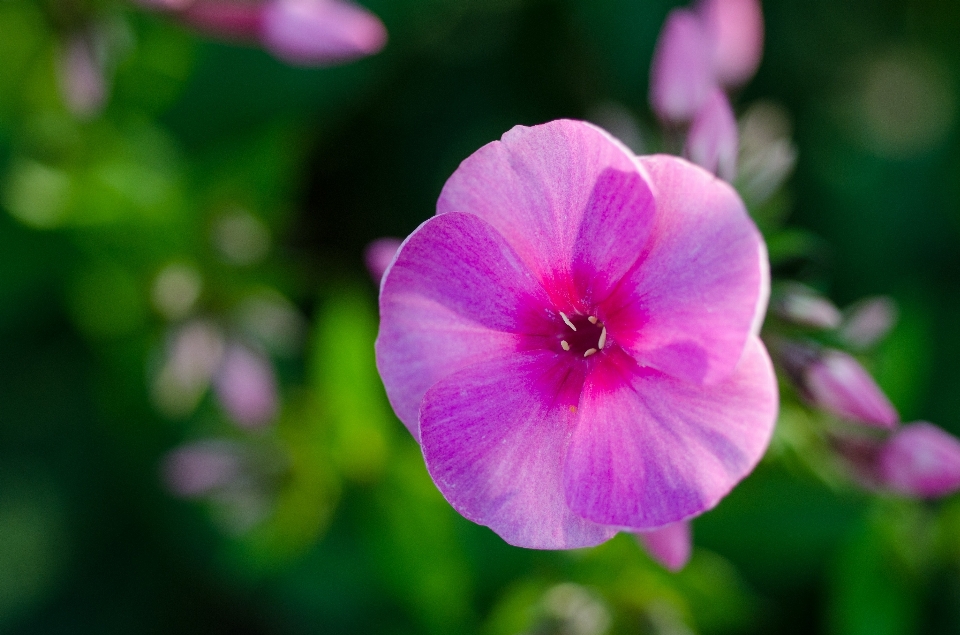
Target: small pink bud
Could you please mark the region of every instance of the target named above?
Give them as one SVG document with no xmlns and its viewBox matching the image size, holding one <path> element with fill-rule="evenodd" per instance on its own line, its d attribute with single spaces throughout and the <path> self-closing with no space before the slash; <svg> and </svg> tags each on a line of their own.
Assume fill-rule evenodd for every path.
<svg viewBox="0 0 960 635">
<path fill-rule="evenodd" d="M 262 7 L 258 2 L 232 2 L 228 0 L 195 0 L 176 14 L 179 21 L 208 35 L 229 40 L 244 41 L 255 40 L 260 30 Z"/>
<path fill-rule="evenodd" d="M 759 0 L 706 0 L 699 6 L 711 46 L 714 72 L 717 80 L 725 86 L 732 88 L 742 85 L 754 75 L 760 63 L 763 47 L 764 29 L 762 12 Z"/>
<path fill-rule="evenodd" d="M 243 346 L 235 344 L 228 347 L 224 355 L 222 365 L 214 380 L 214 387 L 220 403 L 235 422 L 246 428 L 254 428 L 267 424 L 275 417 L 277 409 L 277 386 L 272 367 L 267 359 Z"/>
<path fill-rule="evenodd" d="M 652 558 L 671 571 L 679 571 L 688 563 L 692 552 L 692 534 L 690 525 L 688 521 L 681 521 L 647 532 L 635 532 L 636 536 Z"/>
<path fill-rule="evenodd" d="M 877 471 L 881 484 L 894 491 L 910 496 L 925 498 L 945 496 L 960 489 L 960 441 L 937 426 L 926 422 L 918 422 L 905 426 L 892 435 L 883 448 L 878 459 Z"/>
<path fill-rule="evenodd" d="M 77 117 L 86 118 L 97 114 L 104 106 L 107 96 L 107 80 L 104 73 L 102 56 L 98 55 L 96 38 L 91 33 L 77 33 L 68 38 L 60 55 L 59 66 L 59 76 L 61 92 L 68 108 Z"/>
<path fill-rule="evenodd" d="M 715 84 L 708 40 L 699 16 L 689 10 L 675 9 L 668 15 L 658 40 L 652 61 L 650 84 L 650 100 L 653 110 L 661 120 L 673 123 L 683 123 L 691 120 L 704 104 Z"/>
<path fill-rule="evenodd" d="M 821 329 L 833 329 L 840 325 L 842 318 L 840 311 L 834 304 L 805 285 L 791 284 L 784 287 L 781 292 L 777 294 L 771 303 L 771 310 L 782 319 L 798 325 Z"/>
<path fill-rule="evenodd" d="M 369 272 L 375 283 L 379 284 L 383 276 L 396 254 L 402 242 L 400 239 L 392 238 L 381 238 L 370 243 L 366 248 L 364 254 L 365 263 Z"/>
<path fill-rule="evenodd" d="M 885 337 L 896 323 L 897 319 L 897 307 L 893 300 L 887 297 L 874 297 L 859 302 L 847 310 L 847 315 L 841 327 L 839 335 L 847 344 L 859 349 L 866 349 Z"/>
<path fill-rule="evenodd" d="M 738 136 L 736 120 L 727 96 L 719 89 L 715 89 L 697 113 L 690 128 L 687 138 L 685 152 L 687 158 L 728 182 L 732 181 L 736 175 L 738 148 Z"/>
<path fill-rule="evenodd" d="M 237 479 L 241 473 L 241 457 L 237 446 L 227 441 L 213 440 L 204 440 L 185 445 L 169 453 L 165 458 L 161 467 L 161 473 L 164 483 L 169 491 L 176 496 L 187 498 L 202 496 L 228 485 Z"/>
<path fill-rule="evenodd" d="M 382 49 L 387 40 L 387 31 L 378 17 L 358 5 L 341 0 L 269 0 L 264 7 L 261 37 L 263 45 L 278 57 L 290 63 L 301 65 L 319 65 L 334 64 L 373 54 Z"/>
<path fill-rule="evenodd" d="M 829 349 L 819 353 L 816 359 L 807 366 L 803 374 L 803 385 L 811 401 L 817 406 L 841 418 L 885 428 L 894 428 L 900 419 L 894 407 L 870 375 L 853 356 L 837 350 Z"/>
</svg>

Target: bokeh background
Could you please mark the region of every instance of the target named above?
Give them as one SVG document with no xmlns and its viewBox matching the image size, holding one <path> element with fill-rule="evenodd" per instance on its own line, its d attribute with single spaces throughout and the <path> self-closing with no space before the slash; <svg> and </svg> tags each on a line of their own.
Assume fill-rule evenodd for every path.
<svg viewBox="0 0 960 635">
<path fill-rule="evenodd" d="M 564 117 L 593 118 L 650 152 L 661 146 L 646 100 L 649 64 L 659 28 L 673 3 L 660 0 L 365 0 L 391 33 L 388 47 L 372 58 L 330 69 L 293 68 L 254 48 L 211 42 L 164 18 L 115 1 L 1 0 L 0 22 L 0 633 L 181 633 L 298 634 L 317 633 L 652 634 L 814 633 L 887 635 L 960 632 L 960 497 L 931 504 L 872 496 L 822 477 L 778 438 L 766 461 L 715 510 L 694 521 L 696 554 L 681 574 L 666 573 L 626 535 L 595 549 L 560 553 L 519 550 L 457 515 L 437 494 L 416 445 L 390 411 L 373 364 L 377 289 L 363 265 L 363 247 L 380 236 L 404 236 L 432 214 L 442 184 L 463 158 L 512 127 Z M 868 294 L 889 294 L 900 306 L 900 321 L 871 360 L 871 369 L 906 420 L 926 419 L 960 435 L 960 3 L 925 0 L 765 0 L 766 48 L 758 74 L 735 99 L 739 113 L 760 99 L 778 103 L 790 116 L 798 160 L 794 175 L 763 214 L 778 217 L 770 248 L 777 274 L 812 284 L 842 306 Z M 56 75 L 64 25 L 75 12 L 96 17 L 113 35 L 110 98 L 101 114 L 78 118 L 64 106 Z M 264 425 L 238 425 L 208 387 L 203 354 L 233 342 L 247 347 L 278 391 L 277 415 Z M 192 491 L 181 452 L 190 447 L 212 462 L 215 484 Z M 785 413 L 807 416 L 795 403 Z"/>
</svg>

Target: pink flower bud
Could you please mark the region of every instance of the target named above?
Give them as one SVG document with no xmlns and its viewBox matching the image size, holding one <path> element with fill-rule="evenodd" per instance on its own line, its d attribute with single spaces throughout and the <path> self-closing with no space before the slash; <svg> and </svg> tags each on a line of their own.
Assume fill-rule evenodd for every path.
<svg viewBox="0 0 960 635">
<path fill-rule="evenodd" d="M 237 446 L 227 441 L 213 440 L 205 440 L 185 445 L 169 453 L 162 462 L 161 471 L 163 481 L 169 491 L 176 496 L 187 498 L 202 496 L 228 485 L 240 477 L 242 460 Z"/>
<path fill-rule="evenodd" d="M 381 238 L 370 243 L 366 248 L 364 254 L 365 263 L 368 270 L 375 283 L 379 284 L 386 270 L 392 261 L 398 250 L 402 242 L 400 239 L 392 238 Z"/>
<path fill-rule="evenodd" d="M 887 297 L 875 297 L 863 300 L 848 309 L 839 334 L 845 342 L 855 348 L 862 349 L 868 348 L 886 336 L 895 324 L 897 320 L 897 307 L 893 300 Z"/>
<path fill-rule="evenodd" d="M 937 426 L 926 422 L 918 422 L 902 427 L 885 444 L 878 459 L 877 471 L 881 484 L 894 491 L 910 496 L 925 498 L 945 496 L 960 489 L 960 441 Z"/>
<path fill-rule="evenodd" d="M 277 392 L 276 381 L 272 367 L 268 360 L 241 345 L 233 344 L 227 348 L 221 367 L 214 381 L 214 387 L 220 403 L 235 422 L 244 427 L 249 428 L 259 427 L 268 423 L 275 417 L 277 409 Z"/>
<path fill-rule="evenodd" d="M 759 0 L 706 0 L 699 6 L 709 39 L 714 72 L 717 80 L 725 86 L 733 88 L 742 85 L 754 75 L 761 60 L 764 36 L 764 27 L 761 7 Z"/>
<path fill-rule="evenodd" d="M 704 104 L 715 84 L 708 39 L 698 15 L 686 9 L 675 9 L 668 15 L 658 40 L 652 63 L 650 83 L 650 100 L 653 110 L 661 120 L 673 123 L 682 123 L 691 120 Z"/>
<path fill-rule="evenodd" d="M 822 352 L 806 367 L 802 377 L 802 382 L 808 396 L 815 405 L 841 418 L 885 428 L 894 428 L 899 420 L 899 415 L 888 399 L 867 371 L 851 356 L 838 350 L 829 349 Z"/>
<path fill-rule="evenodd" d="M 271 0 L 264 6 L 261 37 L 263 45 L 275 55 L 287 62 L 300 65 L 322 65 L 338 63 L 373 54 L 382 49 L 387 40 L 387 32 L 381 21 L 373 14 L 359 6 L 342 0 Z"/>
<path fill-rule="evenodd" d="M 260 29 L 262 6 L 255 2 L 232 2 L 228 0 L 195 0 L 176 14 L 178 20 L 203 33 L 228 40 L 244 41 L 256 39 Z"/>
<path fill-rule="evenodd" d="M 833 329 L 840 325 L 842 316 L 838 308 L 830 301 L 804 285 L 798 284 L 790 284 L 782 289 L 776 296 L 770 305 L 773 313 L 782 319 L 801 326 L 823 329 Z"/>
<path fill-rule="evenodd" d="M 690 525 L 688 521 L 681 521 L 647 532 L 636 532 L 635 534 L 650 556 L 666 568 L 675 572 L 681 570 L 689 561 L 692 551 L 692 534 Z"/>
<path fill-rule="evenodd" d="M 716 174 L 725 181 L 730 182 L 735 178 L 738 152 L 738 137 L 736 121 L 728 99 L 721 89 L 715 89 L 697 113 L 690 128 L 686 142 L 685 155 L 693 162 Z"/>
<path fill-rule="evenodd" d="M 86 118 L 97 114 L 104 106 L 107 96 L 107 80 L 105 76 L 101 57 L 98 53 L 96 39 L 92 33 L 77 33 L 69 37 L 60 54 L 59 65 L 59 79 L 61 92 L 68 108 L 77 117 Z"/>
</svg>

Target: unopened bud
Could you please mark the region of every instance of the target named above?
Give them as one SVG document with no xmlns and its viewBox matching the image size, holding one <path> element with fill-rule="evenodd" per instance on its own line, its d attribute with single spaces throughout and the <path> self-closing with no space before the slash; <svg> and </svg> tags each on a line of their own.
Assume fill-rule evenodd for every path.
<svg viewBox="0 0 960 635">
<path fill-rule="evenodd" d="M 894 326 L 897 320 L 897 306 L 891 298 L 881 296 L 863 300 L 850 307 L 838 334 L 844 342 L 858 349 L 866 349 L 884 338 Z"/>
<path fill-rule="evenodd" d="M 229 485 L 240 476 L 242 459 L 240 450 L 236 444 L 222 440 L 204 440 L 182 446 L 170 452 L 165 458 L 161 467 L 161 474 L 165 485 L 172 494 L 186 498 L 203 496 Z"/>
<path fill-rule="evenodd" d="M 259 427 L 268 423 L 275 417 L 277 409 L 277 386 L 272 367 L 267 359 L 243 346 L 234 344 L 227 348 L 220 368 L 214 380 L 214 386 L 218 399 L 223 407 L 234 421 L 241 426 L 248 428 Z"/>
<path fill-rule="evenodd" d="M 882 485 L 894 491 L 910 496 L 925 498 L 945 496 L 960 489 L 960 440 L 935 425 L 925 422 L 917 422 L 903 427 L 891 436 L 882 449 L 878 458 L 877 473 Z"/>
<path fill-rule="evenodd" d="M 692 551 L 692 534 L 690 525 L 688 521 L 680 521 L 655 530 L 643 532 L 634 532 L 638 539 L 652 558 L 668 569 L 675 572 L 681 570 L 689 561 Z"/>
<path fill-rule="evenodd" d="M 650 88 L 650 100 L 653 110 L 661 120 L 673 123 L 689 122 L 704 104 L 715 85 L 709 42 L 699 16 L 690 10 L 675 9 L 667 17 L 658 39 L 651 67 Z"/>
<path fill-rule="evenodd" d="M 782 319 L 797 325 L 821 329 L 832 329 L 838 327 L 842 320 L 842 314 L 833 303 L 805 285 L 791 284 L 779 289 L 771 303 L 771 309 L 773 313 Z"/>
<path fill-rule="evenodd" d="M 689 131 L 686 142 L 685 154 L 691 161 L 712 172 L 727 182 L 731 182 L 736 176 L 739 140 L 736 120 L 726 93 L 716 88 L 696 114 Z"/>
<path fill-rule="evenodd" d="M 828 349 L 821 352 L 816 360 L 807 367 L 803 375 L 803 382 L 807 395 L 815 405 L 841 418 L 879 427 L 892 428 L 899 422 L 899 415 L 886 396 L 870 375 L 855 358 L 841 351 Z"/>
<path fill-rule="evenodd" d="M 733 88 L 742 85 L 754 75 L 761 60 L 764 36 L 764 26 L 760 2 L 756 0 L 704 0 L 699 8 L 711 46 L 711 53 L 714 71 L 718 80 L 725 86 Z"/>
</svg>

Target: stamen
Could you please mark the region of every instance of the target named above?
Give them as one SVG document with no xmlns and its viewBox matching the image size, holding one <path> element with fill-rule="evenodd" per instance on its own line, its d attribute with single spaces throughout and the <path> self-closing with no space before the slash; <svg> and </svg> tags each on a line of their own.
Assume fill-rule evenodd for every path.
<svg viewBox="0 0 960 635">
<path fill-rule="evenodd" d="M 606 341 L 607 334 L 605 326 L 602 328 L 601 334 L 599 338 L 598 345 L 599 349 L 603 349 L 605 345 Z"/>
<path fill-rule="evenodd" d="M 596 348 L 590 348 L 584 352 L 584 356 L 585 358 L 590 356 L 598 352 Z"/>
<path fill-rule="evenodd" d="M 598 318 L 595 316 L 590 316 L 587 318 L 590 323 L 596 325 L 598 321 Z"/>
<path fill-rule="evenodd" d="M 559 314 L 563 320 L 566 324 L 568 326 L 574 331 L 578 330 L 570 320 L 566 314 L 562 312 L 559 312 Z"/>
<path fill-rule="evenodd" d="M 570 350 L 570 346 L 565 340 L 561 340 L 561 346 L 565 352 Z"/>
</svg>

